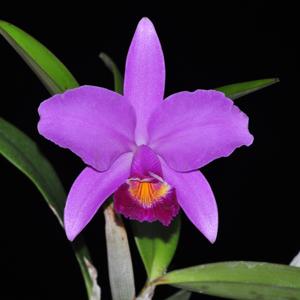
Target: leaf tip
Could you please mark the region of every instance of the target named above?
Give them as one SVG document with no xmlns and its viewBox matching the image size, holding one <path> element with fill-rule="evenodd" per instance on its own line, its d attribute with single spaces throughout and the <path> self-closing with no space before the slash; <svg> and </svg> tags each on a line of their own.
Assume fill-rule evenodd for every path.
<svg viewBox="0 0 300 300">
<path fill-rule="evenodd" d="M 276 77 L 274 78 L 269 78 L 265 80 L 269 80 L 270 84 L 280 83 L 278 82 L 280 82 L 280 78 Z"/>
<path fill-rule="evenodd" d="M 108 68 L 109 69 L 111 70 L 113 67 L 113 63 L 111 59 L 106 53 L 102 52 L 100 52 L 99 55 L 99 57 Z"/>
</svg>

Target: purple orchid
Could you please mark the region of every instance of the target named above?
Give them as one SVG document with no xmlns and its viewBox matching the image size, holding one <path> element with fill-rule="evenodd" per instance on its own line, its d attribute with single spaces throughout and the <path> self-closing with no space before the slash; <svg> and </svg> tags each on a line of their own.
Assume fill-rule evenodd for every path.
<svg viewBox="0 0 300 300">
<path fill-rule="evenodd" d="M 139 23 L 129 49 L 126 64 L 123 96 L 107 89 L 93 86 L 83 86 L 52 97 L 41 104 L 39 108 L 40 120 L 38 126 L 39 133 L 60 146 L 69 149 L 79 156 L 87 165 L 72 186 L 67 199 L 64 215 L 65 228 L 68 239 L 72 241 L 90 221 L 99 208 L 110 195 L 114 194 L 114 207 L 116 211 L 131 219 L 150 222 L 157 220 L 168 226 L 181 208 L 196 227 L 213 243 L 216 239 L 218 224 L 218 214 L 216 202 L 211 188 L 199 169 L 215 159 L 229 155 L 238 147 L 252 144 L 253 138 L 248 129 L 248 117 L 235 106 L 223 93 L 212 90 L 198 90 L 194 92 L 180 92 L 172 95 L 163 100 L 165 81 L 165 67 L 162 49 L 154 27 L 149 19 L 143 18 Z"/>
</svg>

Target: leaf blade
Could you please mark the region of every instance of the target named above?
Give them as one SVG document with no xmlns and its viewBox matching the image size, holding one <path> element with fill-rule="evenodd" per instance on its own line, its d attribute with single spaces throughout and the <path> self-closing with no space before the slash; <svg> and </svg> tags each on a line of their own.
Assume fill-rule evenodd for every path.
<svg viewBox="0 0 300 300">
<path fill-rule="evenodd" d="M 266 300 L 287 299 L 287 300 L 292 298 L 296 300 L 300 299 L 300 270 L 299 268 L 267 263 L 249 262 L 226 262 L 224 263 L 217 263 L 197 266 L 175 271 L 169 273 L 159 279 L 156 284 L 171 284 L 177 287 L 200 293 L 234 299 L 249 299 L 247 300 L 257 299 L 260 297 Z"/>
<path fill-rule="evenodd" d="M 83 240 L 83 238 L 79 237 L 76 241 L 72 243 L 73 249 L 80 268 L 86 287 L 89 300 L 100 300 L 101 298 L 101 291 L 100 287 L 97 282 L 97 278 L 98 276 L 96 268 L 92 264 L 89 251 Z"/>
<path fill-rule="evenodd" d="M 56 216 L 62 227 L 63 225 L 63 212 L 66 195 L 62 185 L 55 171 L 49 162 L 43 156 L 34 142 L 20 130 L 13 125 L 1 118 L 0 119 L 0 154 L 2 155 L 29 178 L 39 190 L 49 206 Z M 96 279 L 96 274 L 91 272 L 93 268 L 90 262 L 89 254 L 88 250 L 83 242 L 79 240 L 73 245 L 75 254 L 79 264 L 86 286 L 89 297 L 90 300 L 100 300 L 100 288 L 97 284 Z"/>
<path fill-rule="evenodd" d="M 123 92 L 123 77 L 117 66 L 110 56 L 108 56 L 105 52 L 104 54 L 103 52 L 99 54 L 99 57 L 103 62 L 108 69 L 112 72 L 114 80 L 114 89 L 117 93 L 122 94 Z"/>
<path fill-rule="evenodd" d="M 228 97 L 232 99 L 237 99 L 241 97 L 259 90 L 279 82 L 279 78 L 266 78 L 268 79 L 264 79 L 249 81 L 227 85 L 216 88 L 216 90 L 223 92 Z"/>
<path fill-rule="evenodd" d="M 47 49 L 47 48 L 34 38 L 21 29 L 14 25 L 4 21 L 0 20 L 0 33 L 22 58 L 39 78 L 51 94 L 61 93 L 67 89 L 74 88 L 78 86 L 76 79 L 73 76 L 57 57 Z"/>
<path fill-rule="evenodd" d="M 158 277 L 162 275 L 166 270 L 170 263 L 175 253 L 178 244 L 181 226 L 180 215 L 171 223 L 170 227 L 166 227 L 157 222 L 151 223 L 143 222 L 145 223 L 132 222 L 132 227 L 135 239 L 136 244 L 140 254 L 146 270 L 149 281 L 153 280 Z"/>
<path fill-rule="evenodd" d="M 61 225 L 62 225 L 64 202 L 66 198 L 65 192 L 61 183 L 53 168 L 47 160 L 42 155 L 33 141 L 17 128 L 8 122 L 1 118 L 0 119 L 0 153 L 16 167 L 22 172 L 34 183 L 45 199 L 50 207 L 57 217 Z"/>
</svg>

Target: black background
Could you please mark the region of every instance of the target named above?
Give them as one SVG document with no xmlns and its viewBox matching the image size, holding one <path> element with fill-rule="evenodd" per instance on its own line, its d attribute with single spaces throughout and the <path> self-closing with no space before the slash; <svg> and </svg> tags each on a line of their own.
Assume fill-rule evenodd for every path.
<svg viewBox="0 0 300 300">
<path fill-rule="evenodd" d="M 299 250 L 299 215 L 297 186 L 298 182 L 297 151 L 298 133 L 296 128 L 299 97 L 296 92 L 297 82 L 297 22 L 289 2 L 283 6 L 260 1 L 240 4 L 212 2 L 208 4 L 185 1 L 179 4 L 172 3 L 129 5 L 115 3 L 109 7 L 100 2 L 93 5 L 86 2 L 69 4 L 66 10 L 62 5 L 43 3 L 22 7 L 17 2 L 13 8 L 1 8 L 1 19 L 14 23 L 41 41 L 64 62 L 81 84 L 90 84 L 113 88 L 112 77 L 98 57 L 100 51 L 108 52 L 123 70 L 128 46 L 140 17 L 148 16 L 155 24 L 163 46 L 167 70 L 166 95 L 183 90 L 194 90 L 198 88 L 211 88 L 235 82 L 270 77 L 280 77 L 281 83 L 236 101 L 237 105 L 250 116 L 250 130 L 256 139 L 250 148 L 243 147 L 228 158 L 218 160 L 202 169 L 211 184 L 218 202 L 220 218 L 219 234 L 216 242 L 213 246 L 201 235 L 185 217 L 178 251 L 170 268 L 174 269 L 202 263 L 229 260 L 254 260 L 278 263 L 289 263 Z M 60 226 L 33 185 L 17 170 L 4 159 L 0 158 L 1 195 L 0 222 L 1 233 L 0 246 L 0 299 L 85 299 L 85 292 L 80 273 L 71 248 Z M 84 166 L 76 156 L 55 146 L 38 135 L 36 125 L 38 120 L 37 109 L 40 102 L 49 96 L 44 87 L 9 45 L 2 38 L 0 42 L 1 84 L 1 116 L 16 125 L 34 139 L 55 167 L 67 190 Z M 83 233 L 91 250 L 94 262 L 99 271 L 99 281 L 102 287 L 103 299 L 109 299 L 103 217 L 100 211 Z M 136 280 L 139 289 L 145 280 L 143 267 L 132 242 Z M 158 288 L 156 299 L 161 299 L 173 292 L 173 288 Z M 196 295 L 192 299 L 212 299 L 212 297 Z"/>
</svg>

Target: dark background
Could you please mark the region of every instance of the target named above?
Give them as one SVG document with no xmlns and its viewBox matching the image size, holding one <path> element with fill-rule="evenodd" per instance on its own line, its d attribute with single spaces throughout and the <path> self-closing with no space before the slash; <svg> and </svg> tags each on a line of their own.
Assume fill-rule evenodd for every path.
<svg viewBox="0 0 300 300">
<path fill-rule="evenodd" d="M 61 5 L 42 3 L 24 7 L 16 3 L 12 8 L 1 7 L 0 18 L 13 23 L 26 31 L 43 43 L 64 62 L 81 84 L 90 84 L 113 88 L 112 76 L 98 57 L 100 50 L 109 53 L 123 70 L 128 46 L 140 17 L 148 16 L 155 24 L 163 46 L 167 70 L 166 95 L 183 90 L 194 90 L 198 88 L 211 88 L 240 81 L 279 76 L 281 83 L 240 99 L 235 102 L 250 118 L 250 130 L 256 139 L 250 148 L 243 147 L 228 158 L 215 161 L 202 169 L 215 193 L 219 205 L 220 223 L 218 239 L 212 246 L 185 217 L 178 251 L 170 267 L 174 269 L 203 263 L 228 260 L 253 260 L 287 264 L 300 249 L 299 232 L 297 145 L 299 135 L 296 131 L 298 95 L 295 88 L 297 84 L 297 22 L 289 2 L 285 6 L 261 1 L 241 4 L 213 2 L 209 4 L 185 1 L 179 4 L 163 3 L 156 6 L 153 2 L 139 6 L 114 4 L 109 7 L 100 2 L 94 5 L 86 2 L 78 5 L 74 3 L 64 10 Z M 1 236 L 0 245 L 0 299 L 85 299 L 85 291 L 77 263 L 64 233 L 37 190 L 24 176 L 4 159 L 0 157 L 1 198 L 0 219 Z M 11 47 L 1 37 L 0 42 L 1 84 L 1 116 L 16 125 L 36 141 L 43 152 L 54 165 L 67 190 L 84 166 L 76 156 L 55 146 L 38 135 L 36 125 L 38 120 L 37 109 L 40 102 L 49 96 L 44 87 Z M 103 299 L 109 299 L 103 217 L 100 211 L 83 233 L 91 250 L 94 262 L 99 271 L 99 281 L 102 288 Z M 145 280 L 143 267 L 132 242 L 136 280 L 139 289 Z M 164 287 L 157 290 L 157 299 L 162 299 L 176 289 Z M 193 299 L 214 299 L 194 294 Z"/>
</svg>

